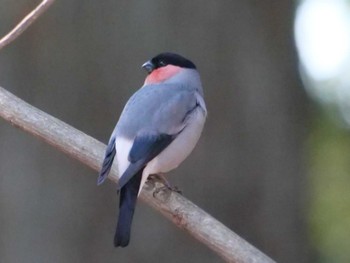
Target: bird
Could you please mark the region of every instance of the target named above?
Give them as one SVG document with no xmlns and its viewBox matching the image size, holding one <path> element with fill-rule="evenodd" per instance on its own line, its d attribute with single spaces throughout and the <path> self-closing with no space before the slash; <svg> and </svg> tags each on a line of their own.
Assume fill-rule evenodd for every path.
<svg viewBox="0 0 350 263">
<path fill-rule="evenodd" d="M 119 175 L 118 185 L 119 199 L 119 214 L 114 239 L 114 247 L 125 247 L 129 244 L 133 217 L 137 199 L 145 183 L 150 175 L 162 175 L 174 169 L 185 160 L 192 151 L 200 138 L 205 122 L 207 113 L 200 76 L 195 64 L 188 59 L 176 53 L 170 52 L 165 52 L 157 55 L 143 64 L 142 68 L 146 70 L 148 74 L 142 87 L 131 96 L 124 108 L 108 142 L 103 163 L 97 179 L 98 185 L 102 184 L 108 176 L 115 157 L 117 162 Z"/>
</svg>

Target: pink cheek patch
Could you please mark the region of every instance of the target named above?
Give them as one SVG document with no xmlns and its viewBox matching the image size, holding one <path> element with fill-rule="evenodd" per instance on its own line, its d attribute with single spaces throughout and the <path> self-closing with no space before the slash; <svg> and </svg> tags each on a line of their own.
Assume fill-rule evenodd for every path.
<svg viewBox="0 0 350 263">
<path fill-rule="evenodd" d="M 171 65 L 167 65 L 167 66 L 156 69 L 150 74 L 147 76 L 144 84 L 155 84 L 160 83 L 170 78 L 178 73 L 181 69 L 180 67 Z"/>
</svg>

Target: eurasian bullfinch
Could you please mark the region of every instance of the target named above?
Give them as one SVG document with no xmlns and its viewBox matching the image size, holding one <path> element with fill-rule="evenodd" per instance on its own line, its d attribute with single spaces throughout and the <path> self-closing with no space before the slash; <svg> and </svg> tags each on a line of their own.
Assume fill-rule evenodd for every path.
<svg viewBox="0 0 350 263">
<path fill-rule="evenodd" d="M 201 134 L 206 118 L 207 112 L 203 96 L 203 91 L 200 77 L 195 65 L 189 60 L 175 53 L 161 53 L 145 63 L 142 66 L 148 73 L 143 86 L 130 98 L 125 106 L 109 141 L 100 173 L 98 179 L 98 184 L 103 183 L 110 171 L 115 155 L 116 156 L 119 173 L 118 190 L 120 190 L 119 216 L 113 245 L 124 247 L 129 244 L 131 227 L 136 201 L 149 175 L 165 173 L 175 168 L 186 159 L 195 146 Z"/>
</svg>

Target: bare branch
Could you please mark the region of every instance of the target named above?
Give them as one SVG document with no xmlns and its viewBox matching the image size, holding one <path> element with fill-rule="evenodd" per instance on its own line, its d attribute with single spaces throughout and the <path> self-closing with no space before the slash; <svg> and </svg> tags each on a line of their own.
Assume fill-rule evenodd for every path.
<svg viewBox="0 0 350 263">
<path fill-rule="evenodd" d="M 243 263 L 272 263 L 274 261 L 252 246 L 218 221 L 194 204 L 181 195 L 170 191 L 162 191 L 155 193 L 155 187 L 148 183 L 142 192 L 141 199 L 161 213 L 180 228 L 188 232 L 194 237 L 206 245 L 224 259 L 228 262 Z M 105 145 L 91 137 L 61 121 L 37 109 L 0 87 L 0 116 L 15 126 L 20 128 L 36 136 L 72 157 L 77 159 L 95 170 L 99 170 L 105 150 Z M 115 167 L 113 166 L 111 179 L 116 182 L 118 177 Z"/>
<path fill-rule="evenodd" d="M 37 7 L 24 18 L 22 20 L 17 26 L 1 39 L 0 40 L 0 50 L 7 45 L 13 41 L 29 27 L 38 17 L 42 14 L 53 4 L 55 0 L 43 0 Z"/>
</svg>

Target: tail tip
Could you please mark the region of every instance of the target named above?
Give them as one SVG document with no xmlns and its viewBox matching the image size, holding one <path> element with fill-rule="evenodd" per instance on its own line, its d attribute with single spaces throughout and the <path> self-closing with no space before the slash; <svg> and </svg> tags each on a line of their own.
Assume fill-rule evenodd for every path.
<svg viewBox="0 0 350 263">
<path fill-rule="evenodd" d="M 100 174 L 97 179 L 97 184 L 98 186 L 101 185 L 105 180 L 106 178 L 107 177 Z"/>
<path fill-rule="evenodd" d="M 126 239 L 122 239 L 115 237 L 114 240 L 114 247 L 124 247 L 128 246 L 129 242 L 129 239 L 125 240 Z"/>
</svg>

